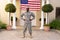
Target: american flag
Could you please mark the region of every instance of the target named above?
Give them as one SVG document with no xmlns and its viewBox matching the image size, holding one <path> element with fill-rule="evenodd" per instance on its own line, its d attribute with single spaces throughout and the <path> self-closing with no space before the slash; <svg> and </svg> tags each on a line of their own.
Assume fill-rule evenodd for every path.
<svg viewBox="0 0 60 40">
<path fill-rule="evenodd" d="M 26 10 L 26 9 L 28 6 L 30 10 L 33 11 L 39 11 L 40 9 L 41 4 L 41 0 L 20 0 L 21 6 L 20 4 L 21 8 L 21 9 Z"/>
</svg>

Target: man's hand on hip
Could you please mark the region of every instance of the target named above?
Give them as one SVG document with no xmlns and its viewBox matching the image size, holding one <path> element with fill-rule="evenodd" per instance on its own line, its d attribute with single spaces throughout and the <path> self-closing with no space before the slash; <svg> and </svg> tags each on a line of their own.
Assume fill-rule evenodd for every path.
<svg viewBox="0 0 60 40">
<path fill-rule="evenodd" d="M 24 21 L 26 20 L 25 18 Z"/>
<path fill-rule="evenodd" d="M 29 20 L 32 21 L 32 19 Z"/>
</svg>

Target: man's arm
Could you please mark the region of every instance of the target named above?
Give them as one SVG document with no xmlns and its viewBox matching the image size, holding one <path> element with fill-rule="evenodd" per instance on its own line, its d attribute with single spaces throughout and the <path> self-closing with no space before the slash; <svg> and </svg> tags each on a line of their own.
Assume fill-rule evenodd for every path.
<svg viewBox="0 0 60 40">
<path fill-rule="evenodd" d="M 33 17 L 32 20 L 35 19 L 35 16 L 32 12 L 31 15 Z"/>
</svg>

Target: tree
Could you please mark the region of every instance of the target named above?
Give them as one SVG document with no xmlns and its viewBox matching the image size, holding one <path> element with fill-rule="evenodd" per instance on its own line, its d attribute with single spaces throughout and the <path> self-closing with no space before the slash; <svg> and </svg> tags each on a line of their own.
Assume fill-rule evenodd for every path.
<svg viewBox="0 0 60 40">
<path fill-rule="evenodd" d="M 10 3 L 6 5 L 5 10 L 7 12 L 9 12 L 9 26 L 10 24 L 10 14 L 16 12 L 16 7 L 11 3 Z"/>
<path fill-rule="evenodd" d="M 51 4 L 46 4 L 42 7 L 42 10 L 43 12 L 47 13 L 47 17 L 48 17 L 48 13 L 52 12 L 53 11 L 53 6 Z M 48 19 L 48 18 L 47 19 Z M 48 21 L 48 20 L 47 20 Z"/>
</svg>

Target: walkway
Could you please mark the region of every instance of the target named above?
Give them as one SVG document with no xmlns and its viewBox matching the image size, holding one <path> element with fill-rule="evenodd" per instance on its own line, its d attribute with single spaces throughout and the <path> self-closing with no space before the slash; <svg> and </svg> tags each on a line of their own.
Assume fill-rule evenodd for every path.
<svg viewBox="0 0 60 40">
<path fill-rule="evenodd" d="M 6 30 L 2 30 L 4 31 L 0 31 L 0 40 L 60 40 L 60 33 L 57 33 L 59 32 L 52 30 L 54 31 L 47 32 L 40 30 L 33 30 L 33 38 L 30 38 L 28 33 L 27 31 L 26 36 L 27 37 L 23 38 L 22 37 L 23 33 L 22 35 L 22 30 L 12 30 L 8 31 Z"/>
</svg>

